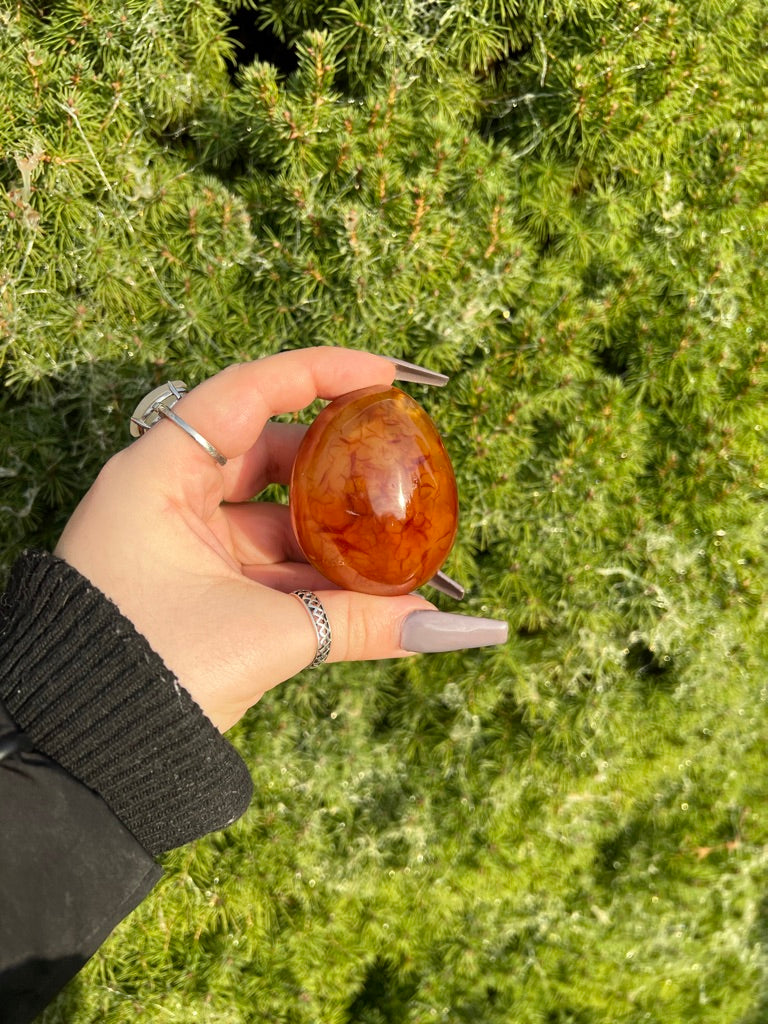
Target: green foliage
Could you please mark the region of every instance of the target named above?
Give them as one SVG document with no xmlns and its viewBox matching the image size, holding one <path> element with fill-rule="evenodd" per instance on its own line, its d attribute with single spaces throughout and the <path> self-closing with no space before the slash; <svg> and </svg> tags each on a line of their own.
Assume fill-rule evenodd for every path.
<svg viewBox="0 0 768 1024">
<path fill-rule="evenodd" d="M 768 1006 L 766 746 L 766 341 L 767 14 L 760 0 L 698 2 L 363 0 L 59 1 L 3 4 L 0 13 L 0 426 L 3 562 L 25 544 L 50 544 L 99 464 L 126 441 L 126 419 L 148 386 L 173 376 L 194 383 L 232 361 L 308 344 L 342 344 L 404 357 L 452 373 L 448 390 L 416 394 L 439 424 L 457 469 L 462 505 L 460 537 L 446 569 L 467 585 L 466 611 L 508 617 L 513 636 L 506 648 L 379 665 L 326 667 L 269 695 L 232 734 L 254 772 L 257 798 L 241 824 L 167 857 L 167 878 L 45 1015 L 46 1024 L 148 1020 L 368 1024 L 391 1022 L 759 1024 Z"/>
</svg>

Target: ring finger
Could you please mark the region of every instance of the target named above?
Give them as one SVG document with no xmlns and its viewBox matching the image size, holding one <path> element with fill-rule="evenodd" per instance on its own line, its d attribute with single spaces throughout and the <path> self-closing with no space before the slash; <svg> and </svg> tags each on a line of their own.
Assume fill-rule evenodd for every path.
<svg viewBox="0 0 768 1024">
<path fill-rule="evenodd" d="M 264 502 L 246 502 L 222 506 L 220 512 L 226 521 L 233 555 L 245 571 L 246 567 L 261 567 L 285 562 L 306 563 L 306 559 L 296 539 L 292 526 L 288 506 Z"/>
</svg>

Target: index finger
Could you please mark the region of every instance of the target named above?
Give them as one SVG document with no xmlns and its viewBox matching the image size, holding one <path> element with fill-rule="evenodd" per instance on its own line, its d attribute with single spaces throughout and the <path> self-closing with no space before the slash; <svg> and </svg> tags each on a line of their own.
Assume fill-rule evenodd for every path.
<svg viewBox="0 0 768 1024">
<path fill-rule="evenodd" d="M 183 398 L 185 415 L 195 416 L 195 424 L 223 454 L 230 458 L 244 454 L 257 439 L 267 420 L 276 415 L 299 411 L 317 398 L 332 399 L 351 391 L 377 384 L 392 384 L 396 371 L 394 363 L 384 357 L 363 351 L 329 347 L 316 347 L 280 353 L 254 362 L 233 365 L 203 383 Z"/>
<path fill-rule="evenodd" d="M 317 398 L 332 399 L 348 392 L 376 384 L 391 385 L 397 371 L 396 364 L 385 357 L 357 350 L 328 347 L 316 347 L 281 353 L 252 362 L 232 365 L 185 394 L 174 410 L 229 460 L 227 466 L 219 467 L 205 450 L 175 425 L 166 421 L 157 424 L 134 444 L 146 446 L 144 452 L 162 472 L 164 481 L 190 472 L 210 474 L 210 479 L 221 480 L 225 494 L 239 475 L 238 459 L 252 449 L 270 417 L 301 410 Z"/>
</svg>

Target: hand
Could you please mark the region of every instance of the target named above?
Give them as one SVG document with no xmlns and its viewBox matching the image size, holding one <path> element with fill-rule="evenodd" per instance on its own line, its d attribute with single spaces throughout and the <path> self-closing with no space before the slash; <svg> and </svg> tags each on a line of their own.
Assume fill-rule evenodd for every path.
<svg viewBox="0 0 768 1024">
<path fill-rule="evenodd" d="M 316 652 L 316 634 L 306 610 L 291 591 L 301 588 L 316 591 L 325 608 L 333 631 L 329 662 L 400 657 L 410 654 L 402 645 L 406 636 L 412 649 L 425 651 L 437 626 L 436 650 L 503 641 L 507 624 L 439 613 L 421 596 L 380 597 L 338 590 L 306 563 L 294 537 L 287 506 L 248 501 L 270 483 L 287 483 L 305 426 L 272 422 L 271 416 L 301 409 L 318 397 L 329 399 L 364 386 L 393 383 L 396 365 L 382 357 L 353 350 L 317 348 L 279 354 L 256 362 L 231 366 L 184 396 L 174 409 L 229 459 L 222 467 L 176 424 L 164 420 L 106 464 L 68 523 L 55 550 L 117 604 L 221 731 L 230 727 L 268 690 L 308 666 Z M 446 646 L 445 634 L 458 629 L 455 639 Z M 432 614 L 409 619 L 414 611 Z M 470 635 L 480 625 L 479 639 Z"/>
</svg>

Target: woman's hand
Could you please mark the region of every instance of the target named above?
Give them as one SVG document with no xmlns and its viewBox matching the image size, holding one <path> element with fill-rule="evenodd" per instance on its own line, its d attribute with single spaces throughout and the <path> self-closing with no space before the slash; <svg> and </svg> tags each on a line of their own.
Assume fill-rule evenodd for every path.
<svg viewBox="0 0 768 1024">
<path fill-rule="evenodd" d="M 405 657 L 404 640 L 413 651 L 500 643 L 506 638 L 506 623 L 439 613 L 421 596 L 378 597 L 336 589 L 305 561 L 293 534 L 288 506 L 248 501 L 270 483 L 287 483 L 305 426 L 270 422 L 272 416 L 301 409 L 318 397 L 328 399 L 369 385 L 393 383 L 396 365 L 382 357 L 353 350 L 318 348 L 288 352 L 226 369 L 184 396 L 174 410 L 229 460 L 222 467 L 177 425 L 164 420 L 108 462 L 66 526 L 56 551 L 118 605 L 220 730 L 230 728 L 263 693 L 306 667 L 316 655 L 317 639 L 308 612 L 290 591 L 302 588 L 317 592 L 325 608 L 333 632 L 329 661 Z"/>
</svg>

